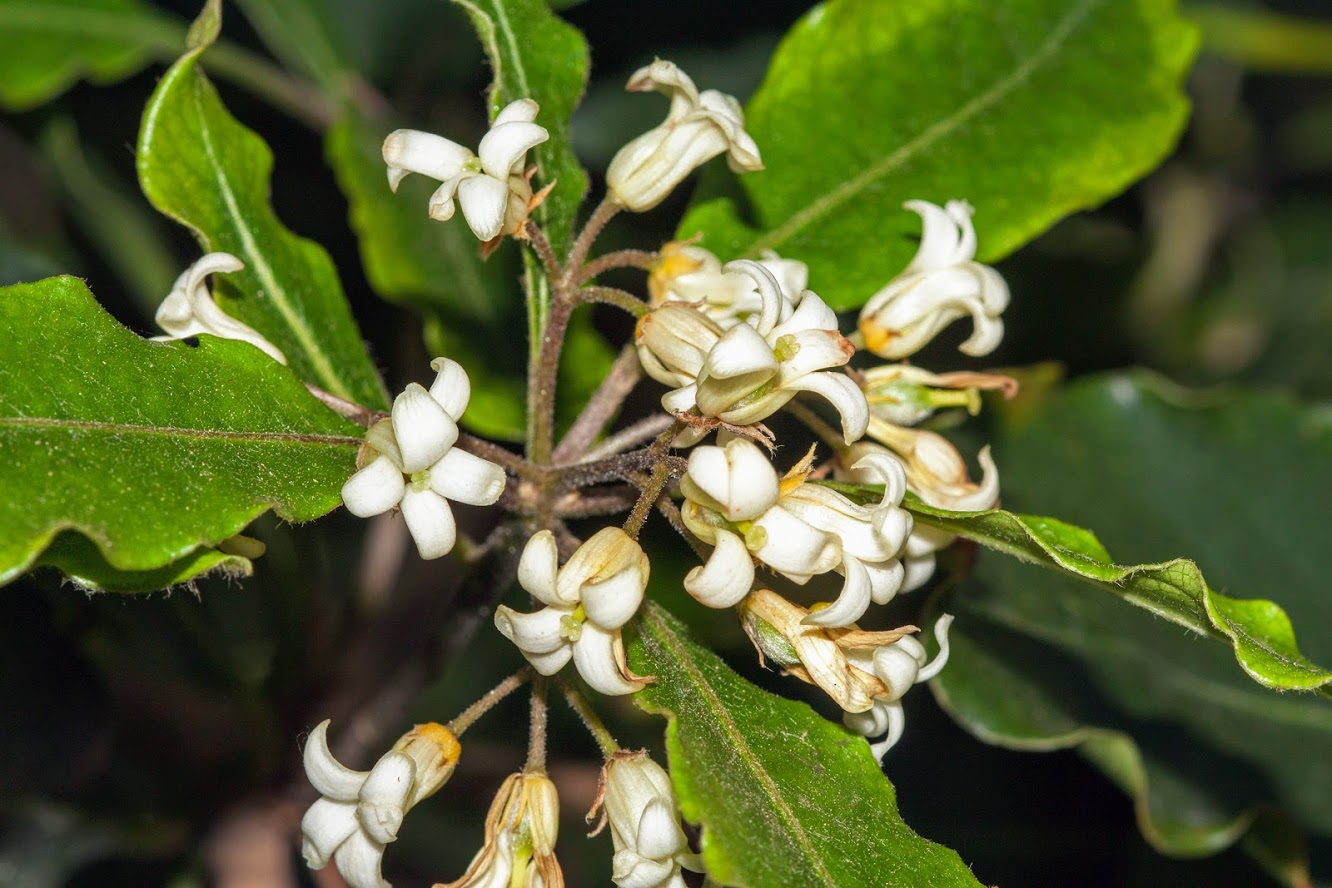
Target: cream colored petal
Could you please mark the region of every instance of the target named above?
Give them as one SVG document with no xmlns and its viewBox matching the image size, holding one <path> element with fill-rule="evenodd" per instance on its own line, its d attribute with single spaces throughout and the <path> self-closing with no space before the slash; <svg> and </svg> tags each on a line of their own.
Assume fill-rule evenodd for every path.
<svg viewBox="0 0 1332 888">
<path fill-rule="evenodd" d="M 429 390 L 430 394 L 456 423 L 460 420 L 469 402 L 471 390 L 469 377 L 463 367 L 458 362 L 440 356 L 431 362 L 431 367 L 438 373 Z"/>
<path fill-rule="evenodd" d="M 559 560 L 558 549 L 553 533 L 548 530 L 542 530 L 533 535 L 526 544 L 518 566 L 518 581 L 523 588 L 545 604 L 572 608 L 578 601 L 576 593 L 567 599 L 560 596 L 557 589 L 557 577 Z"/>
<path fill-rule="evenodd" d="M 588 620 L 605 629 L 618 629 L 634 616 L 643 601 L 645 589 L 644 577 L 635 570 L 628 569 L 600 583 L 587 583 L 582 586 L 581 598 Z"/>
<path fill-rule="evenodd" d="M 406 802 L 412 790 L 416 774 L 415 762 L 408 756 L 399 752 L 390 752 L 381 758 L 371 770 L 359 794 L 358 818 L 369 837 L 375 842 L 382 845 L 394 841 L 406 812 Z"/>
<path fill-rule="evenodd" d="M 497 609 L 494 620 L 497 630 L 526 654 L 548 654 L 567 646 L 568 642 L 563 634 L 564 620 L 571 614 L 570 610 L 548 607 L 532 613 L 521 613 L 501 604 Z"/>
<path fill-rule="evenodd" d="M 644 678 L 636 676 L 629 671 L 619 630 L 605 631 L 590 623 L 584 623 L 581 636 L 573 646 L 573 659 L 578 672 L 593 689 L 608 695 L 626 695 L 640 690 L 647 682 Z"/>
<path fill-rule="evenodd" d="M 320 798 L 314 802 L 304 815 L 301 822 L 302 842 L 302 854 L 309 868 L 317 870 L 325 867 L 336 850 L 355 832 L 359 830 L 359 823 L 356 814 L 356 803 Z"/>
<path fill-rule="evenodd" d="M 324 797 L 341 802 L 354 802 L 358 800 L 361 787 L 369 773 L 351 769 L 338 762 L 330 752 L 327 742 L 327 730 L 331 720 L 325 720 L 316 726 L 310 733 L 303 751 L 303 763 L 308 778 L 315 789 Z"/>
<path fill-rule="evenodd" d="M 491 124 L 492 128 L 506 123 L 517 122 L 531 123 L 535 121 L 539 112 L 539 106 L 537 102 L 529 98 L 522 98 L 508 103 L 497 115 Z"/>
<path fill-rule="evenodd" d="M 849 444 L 863 437 L 869 425 L 869 406 L 863 392 L 856 383 L 843 373 L 830 371 L 807 374 L 785 385 L 787 389 L 810 392 L 825 398 L 838 412 L 844 441 Z"/>
<path fill-rule="evenodd" d="M 339 872 L 350 888 L 391 888 L 388 882 L 383 879 L 381 873 L 383 846 L 373 841 L 363 831 L 357 831 L 351 835 L 336 852 L 334 858 Z"/>
<path fill-rule="evenodd" d="M 803 624 L 830 627 L 847 627 L 862 617 L 871 602 L 871 589 L 869 575 L 860 561 L 850 554 L 844 554 L 842 569 L 845 579 L 842 590 L 837 600 L 827 607 L 812 612 L 802 620 Z"/>
<path fill-rule="evenodd" d="M 393 429 L 402 459 L 403 472 L 409 475 L 427 468 L 442 458 L 458 437 L 458 426 L 425 388 L 412 382 L 394 400 L 391 414 Z"/>
<path fill-rule="evenodd" d="M 456 541 L 456 527 L 448 502 L 430 490 L 418 491 L 409 485 L 400 506 L 407 525 L 422 558 L 428 560 L 439 558 L 451 551 Z"/>
<path fill-rule="evenodd" d="M 483 175 L 465 177 L 458 185 L 457 198 L 468 225 L 479 240 L 487 242 L 500 234 L 506 215 L 510 194 L 507 182 Z"/>
<path fill-rule="evenodd" d="M 438 180 L 446 180 L 461 173 L 466 163 L 475 156 L 470 150 L 438 135 L 409 129 L 400 129 L 389 134 L 384 141 L 382 152 L 384 161 L 389 167 L 388 174 L 390 185 L 395 191 L 400 181 L 409 173 L 419 173 Z"/>
<path fill-rule="evenodd" d="M 401 502 L 406 488 L 402 472 L 392 462 L 388 457 L 380 455 L 351 477 L 343 486 L 341 496 L 349 512 L 363 518 L 381 514 L 395 507 Z"/>
<path fill-rule="evenodd" d="M 718 529 L 716 533 L 716 546 L 705 565 L 693 569 L 685 576 L 684 585 L 686 591 L 702 604 L 716 608 L 731 607 L 737 604 L 749 593 L 754 581 L 754 566 L 748 550 L 740 536 L 729 531 Z"/>
<path fill-rule="evenodd" d="M 454 447 L 429 469 L 431 489 L 446 499 L 480 506 L 493 504 L 501 497 L 506 484 L 506 477 L 502 468 L 480 457 Z"/>
<path fill-rule="evenodd" d="M 948 638 L 948 632 L 954 618 L 951 614 L 944 614 L 936 621 L 934 633 L 940 648 L 933 661 L 921 669 L 917 678 L 917 682 L 923 682 L 933 679 L 944 667 L 948 663 L 950 649 Z"/>
<path fill-rule="evenodd" d="M 521 121 L 497 122 L 480 142 L 478 153 L 482 167 L 488 176 L 503 181 L 510 173 L 520 171 L 524 157 L 531 148 L 546 141 L 550 137 L 546 129 L 532 122 Z"/>
</svg>

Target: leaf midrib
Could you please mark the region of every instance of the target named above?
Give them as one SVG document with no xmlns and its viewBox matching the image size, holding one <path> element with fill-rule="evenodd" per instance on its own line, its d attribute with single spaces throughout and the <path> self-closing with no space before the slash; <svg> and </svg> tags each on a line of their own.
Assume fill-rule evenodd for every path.
<svg viewBox="0 0 1332 888">
<path fill-rule="evenodd" d="M 213 429 L 200 429 L 171 426 L 153 426 L 127 423 L 25 416 L 21 417 L 0 417 L 0 427 L 48 429 L 66 429 L 72 431 L 89 431 L 113 434 L 145 434 L 176 437 L 243 442 L 271 442 L 301 444 L 314 444 L 343 447 L 359 447 L 364 439 L 340 435 L 285 432 L 254 432 Z"/>
<path fill-rule="evenodd" d="M 745 764 L 773 803 L 773 808 L 786 827 L 789 835 L 795 839 L 819 874 L 824 885 L 836 888 L 836 882 L 826 868 L 806 831 L 779 791 L 778 787 L 759 760 L 707 679 L 697 667 L 679 639 L 656 611 L 649 608 L 644 610 L 644 621 L 652 624 L 654 638 L 667 648 L 698 689 L 699 698 L 714 716 L 714 722 L 727 737 L 735 753 Z"/>
<path fill-rule="evenodd" d="M 742 258 L 758 259 L 764 251 L 774 249 L 811 223 L 835 211 L 841 206 L 854 200 L 872 183 L 892 173 L 915 156 L 989 108 L 1025 82 L 1035 70 L 1049 60 L 1063 45 L 1094 7 L 1098 6 L 1105 0 L 1081 0 L 1051 31 L 1045 42 L 1007 76 L 965 103 L 955 111 L 932 124 L 898 149 L 790 215 L 783 224 L 758 237 L 742 254 Z"/>
</svg>

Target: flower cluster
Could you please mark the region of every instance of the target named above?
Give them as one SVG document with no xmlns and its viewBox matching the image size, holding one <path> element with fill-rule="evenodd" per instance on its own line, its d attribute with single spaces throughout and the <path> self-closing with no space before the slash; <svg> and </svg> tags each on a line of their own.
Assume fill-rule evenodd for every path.
<svg viewBox="0 0 1332 888">
<path fill-rule="evenodd" d="M 460 434 L 457 424 L 470 400 L 470 383 L 464 369 L 451 359 L 439 358 L 431 363 L 438 375 L 429 390 L 413 382 L 394 401 L 390 417 L 371 426 L 358 461 L 358 471 L 342 488 L 343 501 L 350 512 L 362 518 L 380 514 L 395 508 L 400 509 L 423 559 L 440 558 L 453 549 L 456 539 L 456 524 L 449 505 L 449 499 L 475 505 L 491 505 L 499 499 L 506 485 L 505 473 L 499 466 L 455 446 Z"/>
<path fill-rule="evenodd" d="M 459 363 L 439 357 L 430 389 L 411 383 L 369 430 L 342 500 L 359 517 L 400 510 L 423 558 L 438 558 L 453 549 L 457 533 L 449 501 L 502 506 L 511 516 L 477 549 L 504 562 L 531 606 L 497 604 L 493 625 L 528 661 L 516 683 L 534 674 L 532 748 L 526 769 L 507 778 L 490 808 L 484 845 L 462 877 L 442 888 L 563 885 L 555 851 L 559 793 L 543 771 L 546 680 L 574 665 L 557 680 L 608 756 L 596 807 L 614 843 L 613 879 L 620 888 L 682 888 L 682 869 L 701 869 L 680 822 L 670 779 L 646 754 L 620 751 L 580 695 L 582 684 L 603 695 L 632 695 L 656 679 L 630 669 L 623 634 L 645 601 L 651 564 L 637 536 L 655 507 L 704 555 L 682 583 L 706 607 L 735 609 L 762 659 L 827 693 L 879 758 L 902 737 L 906 691 L 938 674 L 948 660 L 948 614 L 933 624 L 939 653 L 931 661 L 915 627 L 861 629 L 870 609 L 926 584 L 950 535 L 912 520 L 910 495 L 937 509 L 982 510 L 997 503 L 1000 479 L 987 447 L 980 450 L 981 481 L 973 481 L 962 455 L 939 433 L 920 426 L 941 409 L 979 410 L 981 390 L 1013 394 L 1013 380 L 979 372 L 934 373 L 906 361 L 955 320 L 970 317 L 973 329 L 960 350 L 981 357 L 999 345 L 1009 290 L 996 271 L 975 261 L 976 236 L 966 202 L 905 204 L 922 219 L 921 244 L 908 266 L 865 302 L 854 332 L 843 335 L 836 313 L 812 290 L 806 265 L 773 253 L 725 263 L 696 240 L 667 244 L 654 254 L 632 249 L 586 261 L 593 237 L 614 213 L 654 208 L 702 164 L 723 154 L 737 173 L 763 168 L 735 99 L 697 86 L 671 62 L 657 60 L 629 78 L 629 91 L 659 91 L 671 99 L 666 121 L 625 145 L 609 164 L 606 197 L 563 258 L 530 215 L 555 182 L 534 193 L 527 153 L 548 139 L 535 102 L 521 98 L 499 111 L 476 153 L 440 136 L 406 129 L 388 135 L 383 151 L 391 187 L 415 172 L 443 182 L 429 202 L 429 217 L 447 222 L 457 206 L 487 254 L 507 238 L 527 242 L 547 274 L 551 317 L 532 357 L 528 452 L 522 457 L 459 432 L 471 385 Z M 305 764 L 321 797 L 302 824 L 311 867 L 335 861 L 353 888 L 381 888 L 380 859 L 410 807 L 440 787 L 459 756 L 452 732 L 437 725 L 416 729 L 367 773 L 342 768 L 328 753 L 324 723 L 313 732 Z M 563 334 L 574 307 L 596 300 L 634 314 L 634 345 L 558 447 L 554 439 L 553 390 Z M 205 274 L 239 266 L 207 256 L 178 282 L 172 328 L 244 338 L 264 349 L 266 340 L 216 310 L 202 282 Z M 639 371 L 662 385 L 662 412 L 597 441 L 638 379 Z M 630 266 L 647 271 L 647 299 L 595 283 L 602 271 Z M 798 422 L 821 441 L 780 471 L 773 457 Z M 579 521 L 629 510 L 628 520 L 578 539 Z M 841 587 L 831 602 L 796 603 L 818 578 Z"/>
</svg>

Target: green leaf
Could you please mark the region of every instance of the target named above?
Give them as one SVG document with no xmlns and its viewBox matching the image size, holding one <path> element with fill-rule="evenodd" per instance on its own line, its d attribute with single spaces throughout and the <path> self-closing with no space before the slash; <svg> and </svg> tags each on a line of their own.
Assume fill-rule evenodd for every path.
<svg viewBox="0 0 1332 888">
<path fill-rule="evenodd" d="M 83 77 L 102 85 L 132 75 L 151 59 L 150 47 L 164 40 L 180 40 L 180 25 L 138 0 L 0 0 L 0 105 L 17 110 L 35 107 L 66 90 Z"/>
<path fill-rule="evenodd" d="M 1064 577 L 1007 559 L 982 556 L 976 581 L 953 597 L 952 656 L 936 687 L 946 707 L 972 732 L 989 741 L 1031 750 L 1077 746 L 1134 796 L 1145 835 L 1170 853 L 1211 853 L 1243 836 L 1246 846 L 1293 885 L 1302 885 L 1302 853 L 1279 848 L 1299 832 L 1271 812 L 1277 808 L 1326 839 L 1332 836 L 1332 764 L 1324 753 L 1332 742 L 1332 708 L 1319 694 L 1275 694 L 1239 675 L 1228 652 L 1108 596 L 1087 593 L 1067 570 Z M 1007 503 L 1056 512 L 1095 525 L 1112 550 L 1138 559 L 1179 551 L 1194 555 L 1216 589 L 1271 596 L 1293 615 L 1311 656 L 1332 660 L 1332 607 L 1317 554 L 1325 543 L 1325 492 L 1332 488 L 1332 426 L 1326 411 L 1304 407 L 1284 395 L 1242 392 L 1204 396 L 1183 393 L 1151 376 L 1115 374 L 1072 384 L 996 444 Z M 1234 646 L 1248 672 L 1273 687 L 1327 688 L 1328 673 L 1300 657 L 1284 611 L 1273 603 L 1227 598 L 1195 584 L 1198 570 L 1187 561 L 1146 594 L 1169 594 L 1155 612 L 1178 623 L 1177 606 Z M 1032 520 L 978 520 L 976 538 L 1022 547 Z M 1056 527 L 1040 531 L 1045 544 L 1088 553 L 1085 538 Z M 1132 596 L 1150 567 L 1126 576 L 1117 595 Z M 966 527 L 972 519 L 959 518 L 944 523 Z M 1198 598 L 1173 602 L 1180 590 Z"/>
<path fill-rule="evenodd" d="M 208 575 L 219 574 L 234 579 L 251 576 L 253 569 L 249 559 L 207 547 L 200 548 L 160 568 L 138 571 L 119 570 L 108 564 L 93 542 L 83 535 L 73 531 L 60 533 L 37 559 L 36 566 L 53 566 L 82 589 L 122 593 L 155 591 L 189 583 Z"/>
<path fill-rule="evenodd" d="M 559 255 L 564 253 L 570 243 L 576 215 L 587 188 L 587 177 L 573 153 L 569 122 L 586 86 L 589 63 L 588 47 L 580 32 L 553 14 L 545 0 L 454 0 L 470 17 L 492 66 L 493 78 L 489 93 L 490 117 L 516 99 L 531 98 L 541 106 L 537 122 L 548 130 L 551 137 L 532 151 L 542 185 L 559 182 L 534 215 Z"/>
<path fill-rule="evenodd" d="M 478 242 L 460 219 L 443 224 L 428 218 L 428 195 L 436 186 L 423 176 L 408 176 L 395 194 L 389 187 L 380 146 L 390 129 L 348 108 L 340 122 L 327 132 L 325 151 L 350 206 L 351 225 L 357 235 L 367 279 L 382 298 L 450 316 L 493 321 L 510 313 L 519 300 L 516 273 L 507 268 L 500 255 L 482 263 Z"/>
<path fill-rule="evenodd" d="M 62 277 L 0 289 L 0 339 L 9 344 L 0 371 L 0 527 L 0 584 L 29 569 L 61 530 L 77 530 L 95 543 L 102 559 L 114 571 L 141 572 L 170 567 L 176 582 L 189 570 L 223 563 L 205 556 L 183 562 L 190 554 L 228 539 L 269 508 L 288 521 L 309 521 L 336 507 L 362 438 L 360 428 L 333 414 L 311 396 L 291 372 L 246 343 L 201 336 L 198 345 L 146 341 L 118 324 L 96 304 L 86 286 L 76 278 Z M 59 548 L 51 560 L 65 567 L 78 554 Z M 96 585 L 99 574 L 86 575 Z"/>
<path fill-rule="evenodd" d="M 1230 642 L 1240 665 L 1256 682 L 1278 689 L 1317 689 L 1332 683 L 1332 672 L 1304 658 L 1297 646 L 1290 620 L 1280 606 L 1267 600 L 1231 598 L 1211 590 L 1195 562 L 1181 558 L 1159 563 L 1125 566 L 1112 563 L 1098 541 L 1087 531 L 1050 518 L 1018 514 L 1002 510 L 968 513 L 948 512 L 912 500 L 904 505 L 921 524 L 936 527 L 996 550 L 1091 583 L 1125 601 L 1203 635 Z"/>
<path fill-rule="evenodd" d="M 690 640 L 683 625 L 657 606 L 643 610 L 638 638 L 630 645 L 631 664 L 639 674 L 656 674 L 657 680 L 634 698 L 644 709 L 668 715 L 667 743 L 672 777 L 686 819 L 703 826 L 702 852 L 711 877 L 725 885 L 766 886 L 879 886 L 894 885 L 975 886 L 979 884 L 955 853 L 918 836 L 898 817 L 895 794 L 863 739 L 814 713 L 807 705 L 773 695 L 743 680 L 711 652 Z"/>
<path fill-rule="evenodd" d="M 157 209 L 191 229 L 205 250 L 233 253 L 246 263 L 244 271 L 222 276 L 215 282 L 215 293 L 220 306 L 278 345 L 300 378 L 329 392 L 373 408 L 386 408 L 388 399 L 359 334 L 330 259 L 321 246 L 292 234 L 276 217 L 269 204 L 269 180 L 273 157 L 261 138 L 230 115 L 198 65 L 200 55 L 216 38 L 219 16 L 211 4 L 191 30 L 191 49 L 165 74 L 145 109 L 138 148 L 137 167 L 143 191 Z"/>
<path fill-rule="evenodd" d="M 1197 44 L 1193 29 L 1175 14 L 1173 0 L 922 0 L 906 4 L 873 0 L 832 0 L 813 9 L 788 34 L 772 59 L 766 79 L 747 109 L 747 128 L 761 149 L 766 170 L 739 178 L 744 200 L 706 188 L 678 229 L 681 237 L 703 232 L 706 246 L 724 258 L 757 257 L 769 249 L 808 263 L 813 287 L 836 309 L 858 308 L 904 266 L 914 249 L 920 219 L 898 207 L 906 199 L 965 199 L 974 204 L 983 262 L 1003 257 L 1070 212 L 1099 204 L 1155 166 L 1171 148 L 1185 120 L 1187 104 L 1179 86 Z"/>
</svg>

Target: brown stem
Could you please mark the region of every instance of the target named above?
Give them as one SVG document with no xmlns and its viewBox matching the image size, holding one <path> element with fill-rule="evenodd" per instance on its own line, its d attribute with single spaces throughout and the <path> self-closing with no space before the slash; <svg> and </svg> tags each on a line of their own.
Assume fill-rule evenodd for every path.
<svg viewBox="0 0 1332 888">
<path fill-rule="evenodd" d="M 629 517 L 624 524 L 624 531 L 631 539 L 637 539 L 639 533 L 654 505 L 671 478 L 673 467 L 668 461 L 663 460 L 656 463 Z"/>
<path fill-rule="evenodd" d="M 554 514 L 562 519 L 571 519 L 597 517 L 616 514 L 630 510 L 636 501 L 639 493 L 639 488 L 628 485 L 589 493 L 574 491 L 554 504 Z"/>
<path fill-rule="evenodd" d="M 602 721 L 596 714 L 583 694 L 568 680 L 562 677 L 558 681 L 562 693 L 567 703 L 579 717 L 592 735 L 604 756 L 609 757 L 620 749 L 618 743 Z"/>
<path fill-rule="evenodd" d="M 354 402 L 335 395 L 306 382 L 306 388 L 313 396 L 335 412 L 367 428 L 382 419 L 387 418 L 389 414 L 368 408 Z"/>
<path fill-rule="evenodd" d="M 558 466 L 572 462 L 582 457 L 600 432 L 619 410 L 625 399 L 642 377 L 641 366 L 634 346 L 630 343 L 621 350 L 610 370 L 552 454 L 553 463 Z"/>
<path fill-rule="evenodd" d="M 446 727 L 456 736 L 460 736 L 485 713 L 532 677 L 532 668 L 528 666 L 509 676 L 481 697 L 448 723 Z"/>
<path fill-rule="evenodd" d="M 622 268 L 636 268 L 648 270 L 655 264 L 659 257 L 658 253 L 647 251 L 627 249 L 605 254 L 585 264 L 577 273 L 576 282 L 582 284 L 592 280 L 607 271 Z"/>
<path fill-rule="evenodd" d="M 467 433 L 461 433 L 455 445 L 464 450 L 498 465 L 521 478 L 536 478 L 539 474 L 539 470 L 525 459 L 502 446 Z"/>
<path fill-rule="evenodd" d="M 566 283 L 573 284 L 582 268 L 592 244 L 605 226 L 623 207 L 608 196 L 594 210 L 572 247 L 565 266 L 565 272 L 572 279 Z"/>
<path fill-rule="evenodd" d="M 576 291 L 577 298 L 584 303 L 596 302 L 610 305 L 622 310 L 636 318 L 640 318 L 649 311 L 649 307 L 641 299 L 626 291 L 616 288 L 600 286 L 586 286 Z"/>
<path fill-rule="evenodd" d="M 529 219 L 525 224 L 524 231 L 535 252 L 541 260 L 548 279 L 553 287 L 563 276 L 564 272 L 544 231 L 533 221 Z"/>
<path fill-rule="evenodd" d="M 673 416 L 663 413 L 647 417 L 606 438 L 597 446 L 582 456 L 585 462 L 600 460 L 624 452 L 648 442 L 673 425 L 676 420 Z"/>
<path fill-rule="evenodd" d="M 529 742 L 528 756 L 524 770 L 529 773 L 544 773 L 546 766 L 547 732 L 548 725 L 547 680 L 544 676 L 536 676 L 533 682 L 530 711 Z"/>
<path fill-rule="evenodd" d="M 538 466 L 550 466 L 553 440 L 556 388 L 560 357 L 568 326 L 575 304 L 573 300 L 565 298 L 561 290 L 557 289 L 554 293 L 550 314 L 544 329 L 537 360 L 532 364 L 529 380 L 530 429 L 528 434 L 532 445 L 527 459 Z"/>
</svg>

